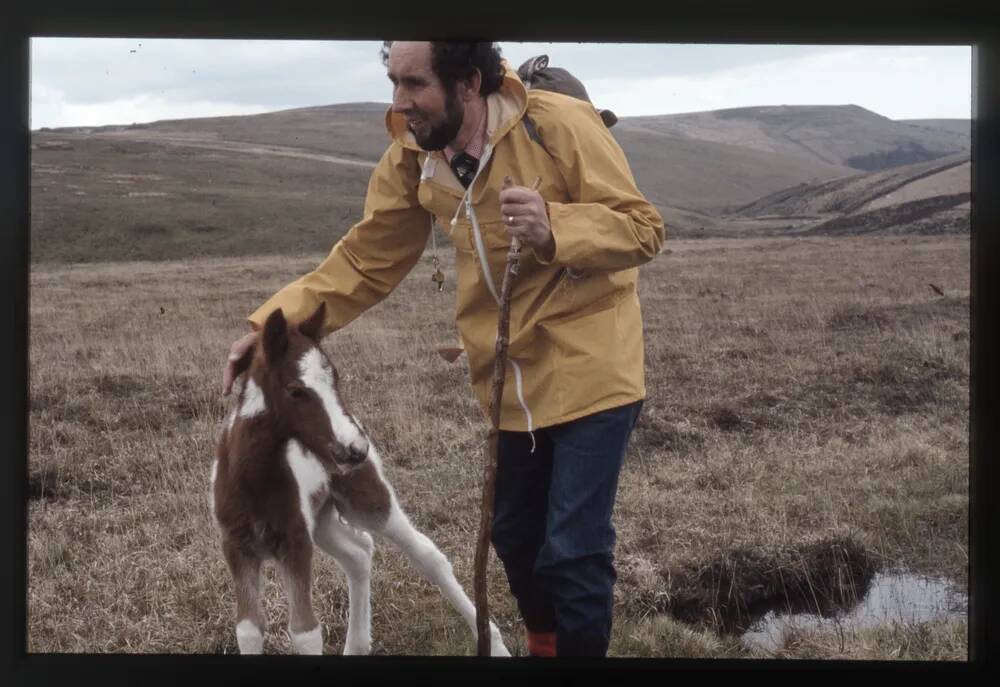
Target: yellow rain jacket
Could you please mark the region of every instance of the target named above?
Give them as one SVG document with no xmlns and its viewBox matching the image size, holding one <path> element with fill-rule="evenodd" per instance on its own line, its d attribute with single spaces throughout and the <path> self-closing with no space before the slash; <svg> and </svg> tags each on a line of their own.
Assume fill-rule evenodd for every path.
<svg viewBox="0 0 1000 687">
<path fill-rule="evenodd" d="M 547 91 L 526 89 L 508 64 L 501 90 L 488 96 L 487 140 L 478 175 L 466 193 L 441 152 L 428 153 L 417 145 L 402 116 L 387 112 L 386 124 L 393 140 L 370 177 L 363 216 L 316 269 L 280 290 L 248 318 L 259 327 L 278 306 L 291 321 L 304 319 L 324 300 L 327 306 L 326 333 L 339 329 L 388 295 L 416 265 L 428 241 L 432 214 L 450 235 L 456 250 L 457 292 L 456 325 L 469 359 L 471 383 L 485 414 L 488 408 L 499 308 L 487 279 L 499 294 L 510 241 L 500 218 L 499 194 L 505 175 L 527 187 L 540 175 L 556 248 L 552 262 L 545 262 L 530 249 L 523 250 L 511 300 L 509 355 L 501 416 L 501 429 L 520 431 L 557 424 L 645 397 L 642 320 L 636 289 L 639 266 L 657 256 L 664 238 L 663 219 L 637 188 L 623 152 L 590 103 Z M 532 140 L 522 118 L 527 113 L 545 147 Z M 488 276 L 481 270 L 485 258 Z"/>
</svg>

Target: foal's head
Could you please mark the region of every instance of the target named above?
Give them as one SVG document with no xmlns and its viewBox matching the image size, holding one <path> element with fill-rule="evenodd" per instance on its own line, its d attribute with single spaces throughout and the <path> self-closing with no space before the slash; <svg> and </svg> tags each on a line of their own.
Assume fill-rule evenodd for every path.
<svg viewBox="0 0 1000 687">
<path fill-rule="evenodd" d="M 237 363 L 237 371 L 247 370 L 247 377 L 240 403 L 240 416 L 244 418 L 265 417 L 269 425 L 281 438 L 297 440 L 329 468 L 344 470 L 359 465 L 368 455 L 369 443 L 365 433 L 343 404 L 338 388 L 339 378 L 336 369 L 319 345 L 326 307 L 322 303 L 311 317 L 296 326 L 288 323 L 280 309 L 273 312 L 266 321 L 255 348 Z"/>
</svg>

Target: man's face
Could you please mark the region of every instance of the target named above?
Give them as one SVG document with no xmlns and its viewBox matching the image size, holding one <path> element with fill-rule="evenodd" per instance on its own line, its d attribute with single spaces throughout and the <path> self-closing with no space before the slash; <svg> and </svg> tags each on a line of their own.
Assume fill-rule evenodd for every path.
<svg viewBox="0 0 1000 687">
<path fill-rule="evenodd" d="M 405 42 L 395 41 L 390 48 L 388 63 L 388 76 L 393 84 L 393 96 L 392 111 L 406 116 L 408 128 L 414 135 L 418 144 L 425 150 L 441 150 L 456 137 L 464 119 L 464 104 L 457 94 L 457 86 L 449 92 L 431 68 L 431 44 L 427 42 Z"/>
</svg>

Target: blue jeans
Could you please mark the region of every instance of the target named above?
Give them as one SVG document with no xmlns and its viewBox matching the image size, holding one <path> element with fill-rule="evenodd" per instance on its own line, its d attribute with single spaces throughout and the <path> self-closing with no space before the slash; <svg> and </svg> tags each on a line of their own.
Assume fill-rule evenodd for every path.
<svg viewBox="0 0 1000 687">
<path fill-rule="evenodd" d="M 500 431 L 492 544 L 505 569 L 509 585 L 529 632 L 556 632 L 556 651 L 559 656 L 605 656 L 609 645 L 613 605 L 613 586 L 617 578 L 612 559 L 616 537 L 611 518 L 621 469 L 630 436 L 640 412 L 641 401 L 534 431 L 537 447 L 532 454 L 529 433 Z"/>
</svg>

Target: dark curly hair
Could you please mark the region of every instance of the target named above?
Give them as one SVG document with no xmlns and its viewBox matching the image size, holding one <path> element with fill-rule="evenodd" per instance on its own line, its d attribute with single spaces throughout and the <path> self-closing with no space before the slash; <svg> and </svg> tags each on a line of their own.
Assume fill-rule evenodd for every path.
<svg viewBox="0 0 1000 687">
<path fill-rule="evenodd" d="M 470 77 L 477 68 L 481 74 L 480 96 L 486 96 L 498 90 L 502 83 L 505 72 L 502 62 L 501 49 L 493 42 L 432 41 L 432 68 L 447 91 L 451 92 L 458 80 Z M 384 65 L 388 66 L 389 50 L 393 41 L 384 41 L 380 53 Z"/>
</svg>

